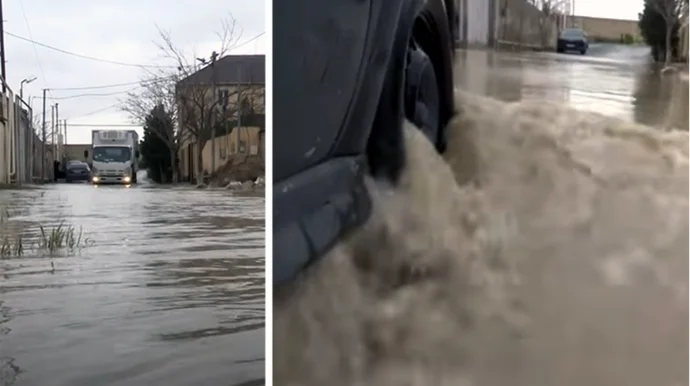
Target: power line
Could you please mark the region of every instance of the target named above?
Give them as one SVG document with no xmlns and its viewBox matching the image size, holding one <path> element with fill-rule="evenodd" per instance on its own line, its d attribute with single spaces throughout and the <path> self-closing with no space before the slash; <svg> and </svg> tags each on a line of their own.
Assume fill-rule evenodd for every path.
<svg viewBox="0 0 690 386">
<path fill-rule="evenodd" d="M 47 99 L 56 100 L 63 100 L 79 98 L 86 97 L 102 97 L 118 95 L 131 92 L 139 88 L 134 88 L 121 91 L 106 93 L 86 93 L 60 97 L 52 97 Z"/>
<path fill-rule="evenodd" d="M 232 47 L 229 51 L 231 51 L 246 45 L 254 41 L 265 34 L 265 30 L 264 32 L 262 32 L 248 40 L 236 46 Z"/>
<path fill-rule="evenodd" d="M 42 80 L 46 89 L 49 89 L 48 82 L 46 75 L 39 57 L 35 42 L 34 43 L 32 34 L 30 24 L 28 20 L 22 0 L 20 0 L 19 3 L 22 12 L 23 18 L 25 22 L 30 39 L 26 39 L 33 43 L 32 45 L 35 57 L 36 57 L 37 63 L 41 72 Z M 12 34 L 7 31 L 3 33 L 11 36 Z"/>
<path fill-rule="evenodd" d="M 130 67 L 147 68 L 178 68 L 178 66 L 166 65 L 157 65 L 143 64 L 129 63 L 104 59 L 77 53 L 36 41 L 31 37 L 31 33 L 29 31 L 30 38 L 20 36 L 7 31 L 4 33 L 17 39 L 31 43 L 34 45 L 34 51 L 36 45 L 58 52 L 68 55 L 84 59 L 89 60 L 112 64 Z M 252 42 L 265 34 L 265 31 L 264 31 L 244 42 L 239 44 L 231 49 L 232 50 L 236 49 Z M 27 23 L 27 29 L 28 27 L 28 21 Z"/>
<path fill-rule="evenodd" d="M 79 116 L 68 118 L 71 120 L 78 119 L 97 114 L 111 109 L 115 107 L 119 107 L 121 103 L 115 103 L 115 104 L 104 107 Z"/>
<path fill-rule="evenodd" d="M 148 80 L 144 80 L 129 82 L 113 84 L 98 85 L 92 86 L 72 87 L 58 88 L 54 88 L 51 90 L 58 91 L 72 91 L 89 90 L 111 88 L 136 85 L 144 85 L 151 84 L 168 80 L 174 79 L 178 76 L 171 76 L 169 77 L 163 77 L 155 78 Z"/>
<path fill-rule="evenodd" d="M 6 34 L 15 38 L 58 52 L 68 55 L 78 57 L 84 59 L 106 63 L 119 65 L 124 66 L 132 67 L 149 68 L 176 68 L 176 66 L 170 66 L 152 65 L 129 63 L 99 58 L 94 57 L 72 52 L 66 50 L 33 40 L 32 38 L 27 38 L 5 31 Z"/>
<path fill-rule="evenodd" d="M 142 127 L 142 125 L 132 124 L 101 124 L 103 123 L 95 124 L 76 124 L 68 123 L 67 126 L 72 127 Z"/>
</svg>

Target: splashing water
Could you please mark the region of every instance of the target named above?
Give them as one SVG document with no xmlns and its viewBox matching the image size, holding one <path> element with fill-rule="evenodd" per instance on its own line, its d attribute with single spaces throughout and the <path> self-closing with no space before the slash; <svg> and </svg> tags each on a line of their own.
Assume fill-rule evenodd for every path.
<svg viewBox="0 0 690 386">
<path fill-rule="evenodd" d="M 449 150 L 442 160 L 417 130 L 406 128 L 409 166 L 398 190 L 372 182 L 376 211 L 368 225 L 345 241 L 291 287 L 276 293 L 274 321 L 274 379 L 276 385 L 327 385 L 619 386 L 668 386 L 688 383 L 688 132 L 656 130 L 596 114 L 579 112 L 562 106 L 537 102 L 506 103 L 459 93 L 460 114 L 451 125 Z"/>
</svg>

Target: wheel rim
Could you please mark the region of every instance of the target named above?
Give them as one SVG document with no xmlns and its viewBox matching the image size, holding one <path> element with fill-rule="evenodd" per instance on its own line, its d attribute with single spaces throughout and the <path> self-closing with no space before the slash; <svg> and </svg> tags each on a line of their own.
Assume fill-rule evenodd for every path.
<svg viewBox="0 0 690 386">
<path fill-rule="evenodd" d="M 435 145 L 437 141 L 439 124 L 440 124 L 440 103 L 439 90 L 433 63 L 422 47 L 413 36 L 409 44 L 405 75 L 405 114 L 406 118 L 420 128 L 427 138 Z"/>
</svg>

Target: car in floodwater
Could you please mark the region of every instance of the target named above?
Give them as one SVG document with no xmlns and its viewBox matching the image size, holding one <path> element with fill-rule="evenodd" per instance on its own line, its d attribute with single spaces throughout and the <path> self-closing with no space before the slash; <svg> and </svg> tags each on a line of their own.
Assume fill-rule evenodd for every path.
<svg viewBox="0 0 690 386">
<path fill-rule="evenodd" d="M 458 18 L 454 0 L 342 1 L 295 0 L 274 3 L 274 59 L 273 160 L 273 283 L 279 286 L 289 281 L 328 251 L 342 237 L 365 222 L 371 214 L 372 203 L 364 182 L 367 176 L 388 181 L 393 186 L 397 183 L 406 162 L 403 127 L 406 119 L 420 128 L 440 153 L 446 148 L 445 127 L 454 113 L 454 84 L 453 80 L 454 36 Z"/>
<path fill-rule="evenodd" d="M 65 182 L 69 183 L 77 181 L 83 181 L 85 182 L 90 181 L 91 175 L 91 170 L 88 164 L 84 162 L 80 161 L 69 161 L 66 166 L 65 171 Z"/>
<path fill-rule="evenodd" d="M 564 53 L 568 51 L 576 51 L 584 55 L 585 55 L 589 47 L 589 45 L 586 32 L 579 28 L 566 28 L 559 33 L 557 44 L 557 53 Z"/>
</svg>

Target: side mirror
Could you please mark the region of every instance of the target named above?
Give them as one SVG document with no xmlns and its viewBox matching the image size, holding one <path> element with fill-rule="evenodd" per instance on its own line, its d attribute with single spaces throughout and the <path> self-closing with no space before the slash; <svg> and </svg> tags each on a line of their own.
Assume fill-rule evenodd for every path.
<svg viewBox="0 0 690 386">
<path fill-rule="evenodd" d="M 88 150 L 84 150 L 84 158 L 87 159 L 88 159 L 89 152 Z"/>
</svg>

